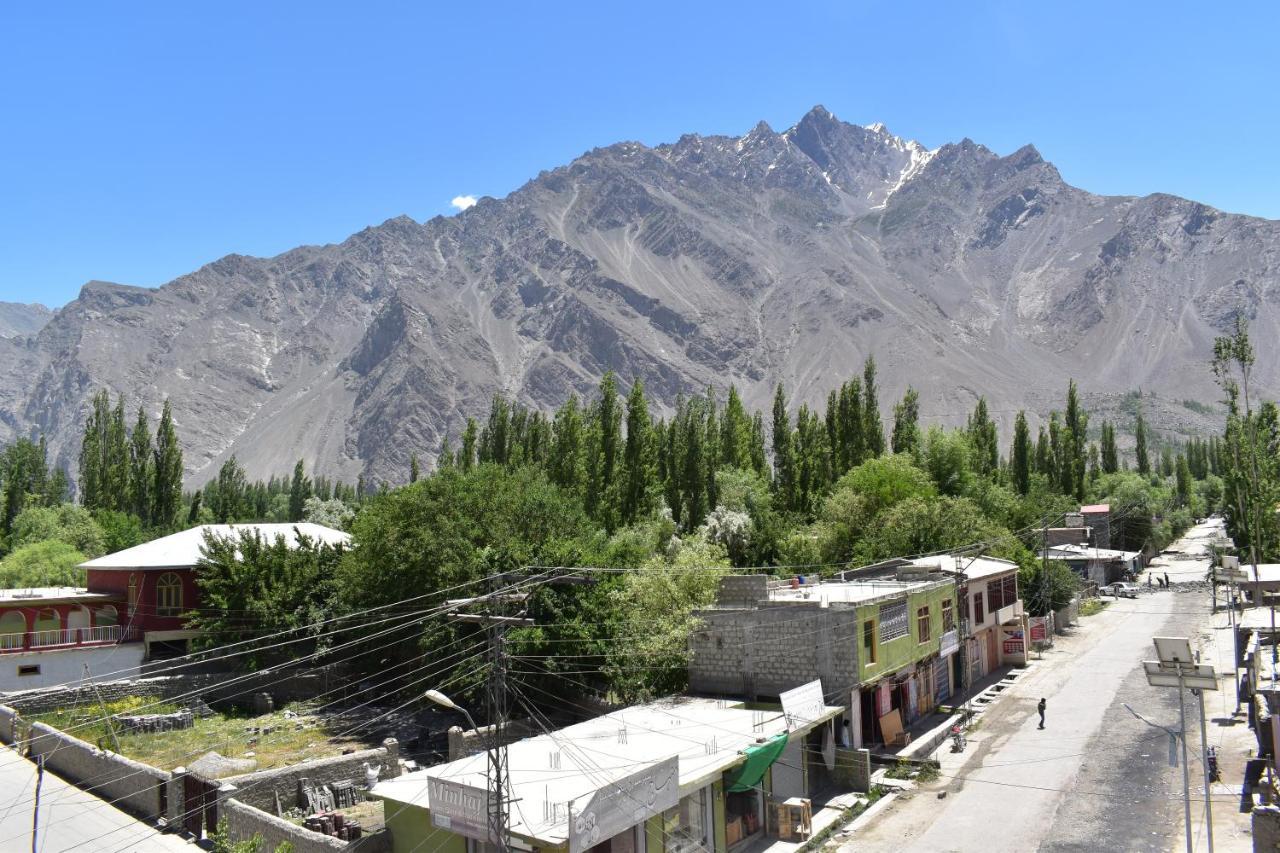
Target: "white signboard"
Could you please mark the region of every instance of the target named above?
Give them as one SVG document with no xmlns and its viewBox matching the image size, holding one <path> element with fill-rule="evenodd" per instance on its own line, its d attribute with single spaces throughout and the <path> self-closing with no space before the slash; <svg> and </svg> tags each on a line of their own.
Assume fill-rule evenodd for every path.
<svg viewBox="0 0 1280 853">
<path fill-rule="evenodd" d="M 428 776 L 429 808 L 434 826 L 471 838 L 498 843 L 498 839 L 492 838 L 489 829 L 489 794 L 487 790 L 440 778 Z"/>
<path fill-rule="evenodd" d="M 679 801 L 679 781 L 678 758 L 673 756 L 600 788 L 580 806 L 570 803 L 569 848 L 571 853 L 581 853 L 650 818 L 675 807 Z"/>
<path fill-rule="evenodd" d="M 780 698 L 789 733 L 801 727 L 816 720 L 824 713 L 825 705 L 821 681 L 816 680 L 781 693 Z"/>
<path fill-rule="evenodd" d="M 942 634 L 940 641 L 940 646 L 939 655 L 943 657 L 949 656 L 955 653 L 959 648 L 959 637 L 957 628 Z"/>
</svg>

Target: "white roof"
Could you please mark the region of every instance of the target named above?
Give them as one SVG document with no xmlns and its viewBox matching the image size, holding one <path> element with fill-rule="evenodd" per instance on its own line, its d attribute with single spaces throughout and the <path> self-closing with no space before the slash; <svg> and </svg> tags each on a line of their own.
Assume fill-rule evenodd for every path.
<svg viewBox="0 0 1280 853">
<path fill-rule="evenodd" d="M 1132 552 L 1120 550 L 1070 544 L 1051 546 L 1048 550 L 1049 558 L 1081 558 L 1103 560 L 1116 560 L 1129 561 L 1139 556 L 1141 552 Z"/>
<path fill-rule="evenodd" d="M 694 697 L 673 697 L 634 706 L 542 735 L 517 741 L 507 748 L 512 799 L 510 823 L 512 833 L 558 846 L 568 840 L 567 802 L 586 797 L 610 783 L 674 755 L 678 757 L 681 793 L 701 786 L 744 760 L 744 750 L 787 730 L 781 711 L 750 711 L 740 703 Z M 487 756 L 484 752 L 380 782 L 370 792 L 376 797 L 429 809 L 428 776 L 485 789 Z M 818 723 L 840 714 L 839 707 L 827 706 Z M 798 731 L 812 730 L 816 722 Z"/>
<path fill-rule="evenodd" d="M 80 601 L 90 601 L 113 600 L 120 597 L 116 595 L 90 592 L 86 588 L 66 587 L 29 587 L 14 589 L 0 589 L 0 604 L 10 604 L 29 605 L 42 602 L 75 600 Z"/>
<path fill-rule="evenodd" d="M 216 536 L 235 538 L 243 531 L 255 531 L 267 541 L 273 541 L 278 537 L 283 537 L 290 548 L 297 546 L 298 534 L 332 545 L 347 545 L 351 539 L 347 533 L 309 522 L 285 523 L 202 525 L 149 542 L 84 562 L 79 567 L 89 569 L 119 569 L 186 568 L 194 567 L 200 560 L 206 532 Z"/>
<path fill-rule="evenodd" d="M 1018 571 L 1019 566 L 1014 562 L 986 556 L 981 556 L 974 558 L 950 555 L 941 555 L 915 559 L 911 564 L 923 567 L 936 565 L 944 572 L 952 573 L 962 571 L 967 579 L 976 580 L 995 575 Z"/>
<path fill-rule="evenodd" d="M 904 581 L 889 579 L 839 581 L 826 581 L 816 584 L 802 584 L 794 588 L 785 586 L 769 589 L 769 602 L 781 602 L 860 603 L 924 588 L 940 580 L 951 580 L 940 576 L 935 580 L 920 580 Z"/>
</svg>

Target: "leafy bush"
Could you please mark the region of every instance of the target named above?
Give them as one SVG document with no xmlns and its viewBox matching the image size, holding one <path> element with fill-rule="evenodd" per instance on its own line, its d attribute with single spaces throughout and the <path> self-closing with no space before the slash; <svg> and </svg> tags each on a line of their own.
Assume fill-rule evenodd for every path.
<svg viewBox="0 0 1280 853">
<path fill-rule="evenodd" d="M 0 561 L 0 588 L 11 588 L 61 586 L 83 586 L 85 580 L 84 573 L 78 566 L 87 559 L 85 555 L 66 542 L 51 539 L 22 546 Z"/>
</svg>

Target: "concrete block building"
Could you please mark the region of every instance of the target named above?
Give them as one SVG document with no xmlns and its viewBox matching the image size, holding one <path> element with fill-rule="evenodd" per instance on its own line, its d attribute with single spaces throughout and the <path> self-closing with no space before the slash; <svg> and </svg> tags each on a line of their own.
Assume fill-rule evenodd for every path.
<svg viewBox="0 0 1280 853">
<path fill-rule="evenodd" d="M 843 707 L 851 746 L 883 742 L 880 720 L 896 710 L 905 726 L 929 712 L 952 692 L 955 675 L 950 659 L 958 650 L 957 611 L 957 579 L 936 566 L 896 561 L 871 574 L 848 580 L 821 582 L 812 577 L 779 581 L 762 576 L 735 576 L 723 579 L 715 606 L 697 613 L 701 623 L 690 638 L 689 688 L 696 692 L 743 697 L 749 700 L 769 698 L 813 680 L 821 681 L 826 702 Z"/>
</svg>

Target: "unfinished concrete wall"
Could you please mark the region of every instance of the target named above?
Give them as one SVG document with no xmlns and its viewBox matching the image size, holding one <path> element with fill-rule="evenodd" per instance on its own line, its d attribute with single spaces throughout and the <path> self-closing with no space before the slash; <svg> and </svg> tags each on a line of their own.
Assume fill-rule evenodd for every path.
<svg viewBox="0 0 1280 853">
<path fill-rule="evenodd" d="M 353 781 L 362 789 L 365 783 L 364 765 L 381 766 L 379 778 L 384 780 L 400 775 L 398 741 L 388 738 L 382 747 L 354 752 L 349 754 L 307 761 L 282 767 L 229 777 L 221 781 L 237 787 L 236 798 L 247 805 L 273 813 L 277 794 L 283 807 L 287 809 L 298 805 L 298 786 L 301 779 L 307 779 L 314 788 L 342 781 Z"/>
<path fill-rule="evenodd" d="M 1280 807 L 1272 805 L 1254 807 L 1251 814 L 1251 825 L 1254 851 L 1280 851 Z"/>
<path fill-rule="evenodd" d="M 755 609 L 705 610 L 697 614 L 702 625 L 690 635 L 690 689 L 699 692 L 755 697 L 775 697 L 784 691 L 819 678 L 828 698 L 844 705 L 849 690 L 860 681 L 856 656 L 856 613 L 852 608 L 822 607 L 817 603 L 768 605 Z"/>
<path fill-rule="evenodd" d="M 114 801 L 117 806 L 147 820 L 154 821 L 167 814 L 167 803 L 171 774 L 106 750 L 102 750 L 44 724 L 32 724 L 29 742 L 30 757 L 34 760 L 43 755 L 46 768 L 105 800 Z"/>
<path fill-rule="evenodd" d="M 769 576 L 761 575 L 732 575 L 721 578 L 718 585 L 717 603 L 726 606 L 754 606 L 768 597 Z"/>
</svg>

